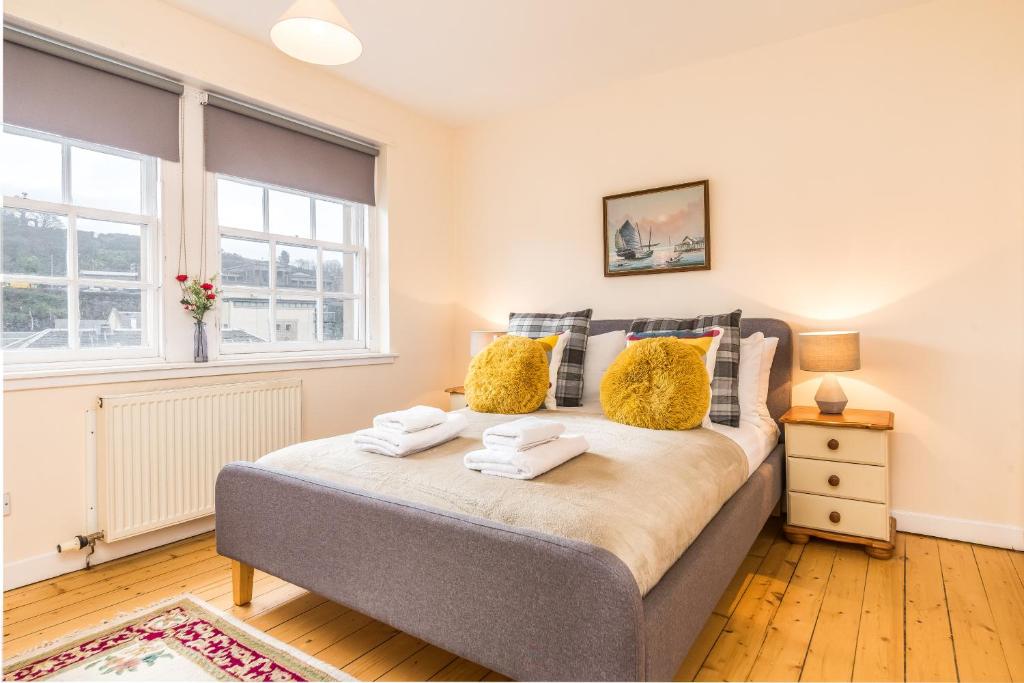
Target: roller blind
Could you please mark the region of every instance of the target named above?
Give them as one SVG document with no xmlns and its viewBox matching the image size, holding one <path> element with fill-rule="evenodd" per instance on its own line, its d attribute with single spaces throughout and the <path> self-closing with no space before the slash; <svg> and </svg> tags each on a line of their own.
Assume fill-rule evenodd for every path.
<svg viewBox="0 0 1024 683">
<path fill-rule="evenodd" d="M 375 163 L 378 149 L 371 144 L 231 99 L 210 94 L 204 110 L 206 170 L 370 205 L 375 205 Z"/>
<path fill-rule="evenodd" d="M 4 27 L 4 107 L 3 118 L 6 123 L 159 157 L 173 161 L 179 161 L 179 101 L 182 85 L 156 75 L 34 34 Z"/>
</svg>

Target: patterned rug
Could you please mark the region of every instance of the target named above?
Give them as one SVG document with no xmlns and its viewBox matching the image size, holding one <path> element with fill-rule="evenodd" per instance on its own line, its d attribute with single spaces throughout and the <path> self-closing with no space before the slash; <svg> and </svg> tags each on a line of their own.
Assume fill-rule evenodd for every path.
<svg viewBox="0 0 1024 683">
<path fill-rule="evenodd" d="M 87 633 L 78 633 L 48 644 L 5 665 L 4 680 L 152 681 L 351 681 L 355 679 L 219 611 L 194 596 L 184 595 L 145 608 L 107 623 Z"/>
</svg>

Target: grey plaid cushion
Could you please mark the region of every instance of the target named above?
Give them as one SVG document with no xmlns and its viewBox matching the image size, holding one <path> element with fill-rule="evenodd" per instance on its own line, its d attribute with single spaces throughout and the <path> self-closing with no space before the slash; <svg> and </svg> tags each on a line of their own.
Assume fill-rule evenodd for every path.
<svg viewBox="0 0 1024 683">
<path fill-rule="evenodd" d="M 562 357 L 558 372 L 555 393 L 557 406 L 570 407 L 580 406 L 582 402 L 583 386 L 583 369 L 592 309 L 578 311 L 561 314 L 511 313 L 509 317 L 508 334 L 537 338 L 569 331 L 569 336 Z"/>
<path fill-rule="evenodd" d="M 740 354 L 740 329 L 741 309 L 728 314 L 704 315 L 693 318 L 645 318 L 635 319 L 631 325 L 630 332 L 672 331 L 681 330 L 704 331 L 711 327 L 722 327 L 723 335 L 717 355 L 714 373 L 711 384 L 712 392 L 710 418 L 712 422 L 737 427 L 739 426 L 740 412 L 738 390 L 738 378 Z"/>
</svg>

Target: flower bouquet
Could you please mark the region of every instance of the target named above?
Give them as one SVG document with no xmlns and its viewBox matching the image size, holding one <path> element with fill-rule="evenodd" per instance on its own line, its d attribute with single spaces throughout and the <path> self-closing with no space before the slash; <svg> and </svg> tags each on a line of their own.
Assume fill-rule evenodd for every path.
<svg viewBox="0 0 1024 683">
<path fill-rule="evenodd" d="M 207 281 L 203 281 L 198 278 L 190 278 L 184 274 L 180 274 L 175 277 L 182 290 L 182 297 L 180 302 L 184 310 L 195 320 L 194 347 L 194 362 L 208 362 L 207 339 L 204 318 L 205 314 L 213 309 L 220 291 L 215 286 L 216 275 L 210 277 Z"/>
</svg>

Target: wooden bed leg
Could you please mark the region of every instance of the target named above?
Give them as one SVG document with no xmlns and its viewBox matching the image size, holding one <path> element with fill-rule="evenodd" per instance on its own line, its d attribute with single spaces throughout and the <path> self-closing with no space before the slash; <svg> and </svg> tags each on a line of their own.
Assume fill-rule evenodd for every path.
<svg viewBox="0 0 1024 683">
<path fill-rule="evenodd" d="M 231 560 L 233 597 L 234 604 L 239 606 L 247 604 L 251 601 L 253 589 L 254 571 L 254 567 L 236 560 Z"/>
</svg>

